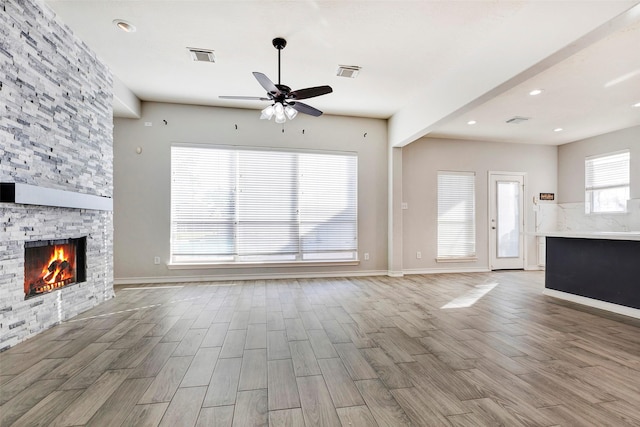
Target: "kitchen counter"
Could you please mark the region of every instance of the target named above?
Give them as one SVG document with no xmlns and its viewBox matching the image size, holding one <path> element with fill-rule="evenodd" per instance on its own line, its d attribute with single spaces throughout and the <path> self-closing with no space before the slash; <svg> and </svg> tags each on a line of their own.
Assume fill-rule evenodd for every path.
<svg viewBox="0 0 640 427">
<path fill-rule="evenodd" d="M 551 232 L 537 234 L 546 238 L 545 294 L 635 317 L 640 318 L 640 232 Z"/>
<path fill-rule="evenodd" d="M 537 232 L 533 235 L 540 237 L 551 237 L 574 238 L 599 239 L 622 240 L 627 240 L 640 241 L 640 231 L 561 231 L 551 231 L 547 232 Z"/>
</svg>

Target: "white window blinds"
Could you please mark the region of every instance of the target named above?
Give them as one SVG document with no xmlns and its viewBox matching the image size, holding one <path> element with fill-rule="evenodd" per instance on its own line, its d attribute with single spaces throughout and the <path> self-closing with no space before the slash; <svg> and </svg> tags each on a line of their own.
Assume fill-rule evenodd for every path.
<svg viewBox="0 0 640 427">
<path fill-rule="evenodd" d="M 629 199 L 630 163 L 630 152 L 626 150 L 599 156 L 587 157 L 585 161 L 585 213 L 625 212 L 627 200 Z"/>
<path fill-rule="evenodd" d="M 476 253 L 475 212 L 475 173 L 469 172 L 458 172 L 438 171 L 438 216 L 437 259 L 464 258 L 475 257 Z"/>
<path fill-rule="evenodd" d="M 171 152 L 172 169 L 171 218 L 171 259 L 173 263 L 260 262 L 281 262 L 355 260 L 357 252 L 357 156 L 350 154 L 335 154 L 238 149 L 230 147 L 174 145 Z"/>
</svg>

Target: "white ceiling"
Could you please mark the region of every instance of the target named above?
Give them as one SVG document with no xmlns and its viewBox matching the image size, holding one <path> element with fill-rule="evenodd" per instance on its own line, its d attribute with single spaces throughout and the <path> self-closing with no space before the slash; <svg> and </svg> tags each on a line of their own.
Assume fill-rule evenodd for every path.
<svg viewBox="0 0 640 427">
<path fill-rule="evenodd" d="M 95 51 L 124 85 L 141 100 L 256 109 L 266 106 L 262 102 L 221 100 L 220 95 L 264 96 L 264 91 L 251 74 L 259 70 L 277 82 L 277 53 L 270 41 L 275 37 L 285 37 L 289 43 L 282 53 L 282 83 L 294 89 L 329 84 L 335 93 L 304 101 L 328 114 L 390 119 L 390 140 L 398 147 L 424 135 L 441 137 L 557 145 L 640 124 L 640 108 L 630 107 L 640 101 L 640 6 L 638 0 L 500 1 L 346 1 L 267 1 L 146 1 L 142 0 L 116 1 L 47 0 L 61 20 Z M 192 62 L 186 47 L 215 50 L 216 64 Z M 338 64 L 362 66 L 362 70 L 355 80 L 335 76 Z M 112 24 L 113 19 L 123 19 L 137 26 L 136 33 L 123 33 Z M 517 115 L 531 118 L 520 125 L 505 124 L 506 120 Z M 545 91 L 535 98 L 527 94 L 534 87 Z M 127 116 L 127 110 L 116 108 L 113 115 Z M 471 119 L 478 121 L 474 126 L 466 124 Z"/>
</svg>

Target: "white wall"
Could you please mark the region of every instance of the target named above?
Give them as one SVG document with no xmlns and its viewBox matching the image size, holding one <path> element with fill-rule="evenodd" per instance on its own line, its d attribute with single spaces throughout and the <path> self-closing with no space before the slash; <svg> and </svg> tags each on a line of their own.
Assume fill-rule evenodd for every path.
<svg viewBox="0 0 640 427">
<path fill-rule="evenodd" d="M 159 282 L 179 279 L 275 277 L 301 277 L 306 275 L 371 274 L 386 273 L 388 269 L 388 243 L 401 242 L 394 252 L 397 256 L 402 251 L 401 260 L 392 268 L 406 273 L 419 272 L 485 270 L 489 268 L 488 243 L 488 196 L 487 179 L 489 171 L 526 172 L 526 193 L 525 197 L 527 232 L 535 231 L 536 215 L 539 223 L 546 212 L 550 228 L 555 226 L 555 216 L 564 206 L 584 202 L 584 156 L 630 148 L 631 152 L 631 197 L 640 200 L 640 126 L 557 147 L 550 146 L 423 138 L 401 149 L 401 157 L 391 164 L 387 142 L 387 123 L 383 120 L 330 116 L 317 119 L 300 115 L 283 128 L 271 122 L 257 120 L 259 111 L 143 102 L 142 119 L 114 119 L 114 174 L 115 274 L 117 282 Z M 170 270 L 167 265 L 169 259 L 170 147 L 171 142 L 186 142 L 353 151 L 359 154 L 359 239 L 360 265 L 337 267 L 289 267 Z M 436 264 L 437 190 L 437 170 L 475 171 L 476 177 L 477 262 Z M 410 209 L 402 211 L 401 218 L 389 229 L 388 199 L 407 202 Z M 401 165 L 401 185 L 389 196 L 388 169 L 390 164 Z M 537 268 L 536 238 L 527 236 L 526 241 L 527 268 Z M 554 202 L 539 202 L 543 210 L 534 213 L 533 197 L 542 192 L 551 192 L 562 205 L 557 207 Z M 153 265 L 154 256 L 161 257 L 161 265 Z M 363 252 L 370 253 L 370 261 L 364 261 Z M 416 251 L 422 252 L 422 259 L 416 259 Z M 143 149 L 141 154 L 136 153 L 137 146 Z"/>
<path fill-rule="evenodd" d="M 301 114 L 283 127 L 271 121 L 259 120 L 259 111 L 144 102 L 140 119 L 114 119 L 114 256 L 116 283 L 159 282 L 184 278 L 234 278 L 303 276 L 307 274 L 373 274 L 387 271 L 387 129 L 385 120 L 329 116 L 314 118 Z M 289 267 L 168 270 L 170 235 L 170 146 L 172 142 L 210 143 L 215 144 L 343 151 L 357 152 L 359 169 L 358 208 L 360 265 L 332 267 Z M 161 265 L 153 265 L 154 256 L 161 257 Z M 364 261 L 363 252 L 370 253 L 370 260 Z M 135 153 L 138 146 L 143 150 L 141 154 Z M 153 126 L 144 126 L 149 121 Z"/>
<path fill-rule="evenodd" d="M 403 148 L 403 201 L 409 204 L 403 215 L 403 268 L 405 273 L 456 270 L 485 270 L 489 268 L 488 243 L 488 171 L 526 172 L 526 187 L 525 204 L 527 231 L 534 232 L 533 196 L 543 192 L 555 193 L 557 188 L 557 146 L 515 144 L 428 138 L 423 138 Z M 461 263 L 439 263 L 435 261 L 437 250 L 437 170 L 471 171 L 476 173 L 476 241 L 477 261 Z M 526 237 L 527 268 L 537 268 L 537 248 L 535 237 Z M 422 259 L 416 259 L 416 251 L 421 251 Z"/>
</svg>

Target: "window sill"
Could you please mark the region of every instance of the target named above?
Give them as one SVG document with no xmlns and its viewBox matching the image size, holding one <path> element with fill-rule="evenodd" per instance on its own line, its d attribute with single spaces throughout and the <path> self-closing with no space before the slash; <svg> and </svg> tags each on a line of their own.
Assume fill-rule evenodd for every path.
<svg viewBox="0 0 640 427">
<path fill-rule="evenodd" d="M 292 267 L 301 267 L 318 266 L 322 267 L 335 266 L 352 266 L 359 265 L 359 260 L 351 260 L 347 261 L 310 261 L 288 262 L 247 262 L 225 263 L 172 263 L 166 264 L 169 270 L 203 269 L 221 269 L 244 268 L 269 268 Z"/>
<path fill-rule="evenodd" d="M 629 211 L 612 211 L 610 212 L 593 212 L 585 213 L 586 216 L 592 216 L 611 215 L 625 215 L 629 214 Z"/>
<path fill-rule="evenodd" d="M 436 258 L 436 262 L 441 263 L 452 263 L 471 262 L 475 262 L 479 259 L 476 257 L 448 257 L 446 258 Z"/>
</svg>

